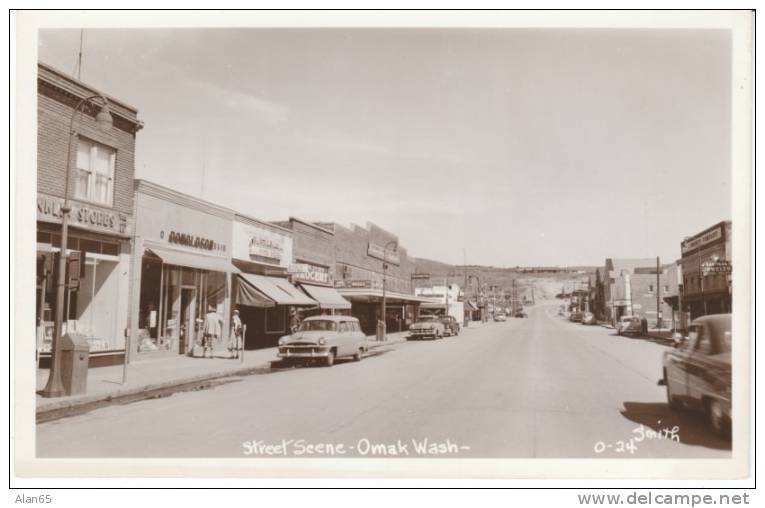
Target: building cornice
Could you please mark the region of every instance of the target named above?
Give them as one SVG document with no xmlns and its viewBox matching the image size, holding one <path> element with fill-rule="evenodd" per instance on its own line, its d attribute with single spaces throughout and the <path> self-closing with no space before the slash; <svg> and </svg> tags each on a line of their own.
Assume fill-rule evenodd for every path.
<svg viewBox="0 0 765 508">
<path fill-rule="evenodd" d="M 307 226 L 318 230 L 331 235 L 335 237 L 335 232 L 326 228 L 320 226 L 314 223 L 292 216 L 290 216 L 289 221 L 297 222 Z"/>
<path fill-rule="evenodd" d="M 260 226 L 283 233 L 287 233 L 291 237 L 293 236 L 293 232 L 291 229 L 280 226 L 276 224 L 261 220 L 257 219 L 253 217 L 238 213 L 234 212 L 234 220 L 239 222 L 256 226 Z"/>
<path fill-rule="evenodd" d="M 83 82 L 78 80 L 51 66 L 42 62 L 38 62 L 38 85 L 43 85 L 53 88 L 77 101 L 81 100 L 92 95 L 102 95 L 109 101 L 109 105 L 112 113 L 130 124 L 135 132 L 143 128 L 143 123 L 137 117 L 138 109 L 95 88 Z"/>
<path fill-rule="evenodd" d="M 158 198 L 182 206 L 218 216 L 225 219 L 234 220 L 235 211 L 229 209 L 179 192 L 152 182 L 141 179 L 134 179 L 134 186 L 135 192 Z"/>
</svg>

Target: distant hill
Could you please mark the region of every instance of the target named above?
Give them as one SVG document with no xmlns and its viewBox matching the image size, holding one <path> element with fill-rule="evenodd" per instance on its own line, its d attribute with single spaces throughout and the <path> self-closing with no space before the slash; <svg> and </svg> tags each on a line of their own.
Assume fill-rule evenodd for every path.
<svg viewBox="0 0 765 508">
<path fill-rule="evenodd" d="M 514 280 L 520 297 L 531 298 L 533 288 L 534 299 L 551 299 L 563 289 L 570 289 L 575 281 L 586 281 L 589 275 L 594 283 L 596 266 L 554 267 L 499 267 L 475 265 L 451 265 L 433 260 L 422 258 L 411 258 L 415 262 L 416 272 L 430 274 L 430 280 L 418 280 L 414 282 L 417 287 L 436 285 L 443 285 L 448 273 L 450 283 L 455 283 L 464 287 L 465 274 L 479 278 L 481 285 L 486 287 L 497 286 L 497 291 L 504 291 L 509 294 Z M 477 280 L 473 279 L 468 282 L 467 295 L 472 295 L 477 287 Z"/>
</svg>

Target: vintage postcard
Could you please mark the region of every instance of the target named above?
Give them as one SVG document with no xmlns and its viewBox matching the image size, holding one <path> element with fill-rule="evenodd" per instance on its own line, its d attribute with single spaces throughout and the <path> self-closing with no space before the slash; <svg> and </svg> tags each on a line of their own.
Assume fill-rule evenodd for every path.
<svg viewBox="0 0 765 508">
<path fill-rule="evenodd" d="M 203 12 L 21 12 L 17 13 L 15 93 L 14 290 L 13 354 L 16 475 L 21 477 L 420 478 L 743 480 L 751 474 L 752 237 L 752 13 L 747 11 Z"/>
</svg>

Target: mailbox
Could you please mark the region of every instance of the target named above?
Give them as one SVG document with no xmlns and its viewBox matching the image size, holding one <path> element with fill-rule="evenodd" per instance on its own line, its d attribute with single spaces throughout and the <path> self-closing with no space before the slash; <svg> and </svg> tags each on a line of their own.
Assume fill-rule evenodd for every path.
<svg viewBox="0 0 765 508">
<path fill-rule="evenodd" d="M 84 335 L 75 333 L 64 335 L 61 340 L 60 352 L 61 356 L 61 370 L 62 382 L 66 395 L 76 395 L 86 393 L 89 358 L 89 345 Z"/>
</svg>

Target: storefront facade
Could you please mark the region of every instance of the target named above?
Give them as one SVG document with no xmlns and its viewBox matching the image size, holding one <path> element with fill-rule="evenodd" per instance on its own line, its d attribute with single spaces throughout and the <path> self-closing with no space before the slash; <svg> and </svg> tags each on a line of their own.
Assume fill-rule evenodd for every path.
<svg viewBox="0 0 765 508">
<path fill-rule="evenodd" d="M 685 239 L 681 244 L 681 259 L 683 288 L 681 297 L 683 310 L 693 319 L 705 315 L 731 312 L 732 307 L 731 274 L 732 269 L 731 248 L 731 236 L 732 222 L 723 221 L 695 235 Z"/>
<path fill-rule="evenodd" d="M 236 214 L 232 226 L 232 261 L 240 271 L 234 283 L 235 304 L 243 324 L 246 328 L 244 347 L 248 349 L 258 349 L 276 346 L 279 338 L 289 333 L 291 328 L 299 322 L 299 312 L 304 309 L 316 308 L 317 303 L 289 281 L 289 269 L 293 262 L 293 235 L 291 230 L 278 225 L 265 222 L 244 215 Z"/>
<path fill-rule="evenodd" d="M 349 314 L 351 309 L 351 303 L 345 299 L 334 289 L 335 235 L 333 230 L 305 221 L 292 217 L 288 221 L 276 223 L 290 230 L 293 234 L 293 262 L 288 269 L 292 282 L 318 303 L 316 308 L 302 310 L 302 317 L 321 314 Z"/>
<path fill-rule="evenodd" d="M 215 348 L 226 348 L 230 323 L 232 275 L 240 271 L 231 263 L 231 225 L 234 215 L 232 211 L 143 180 L 135 180 L 135 200 L 136 206 L 133 269 L 133 292 L 131 311 L 131 351 L 136 353 L 161 352 L 190 355 L 201 340 L 200 326 L 210 309 L 219 315 L 223 333 Z"/>
<path fill-rule="evenodd" d="M 42 366 L 49 364 L 56 307 L 56 273 L 60 252 L 66 172 L 70 173 L 69 199 L 70 205 L 67 247 L 69 254 L 80 253 L 78 282 L 65 290 L 63 333 L 78 333 L 84 335 L 90 347 L 90 367 L 122 363 L 128 326 L 129 276 L 133 227 L 133 188 L 135 136 L 143 125 L 137 118 L 137 109 L 112 98 L 107 98 L 114 123 L 107 131 L 100 130 L 95 122 L 96 109 L 86 105 L 75 121 L 75 135 L 70 138 L 70 122 L 76 106 L 83 99 L 98 93 L 95 89 L 44 64 L 38 64 L 37 227 L 36 317 L 38 357 Z M 66 158 L 71 141 L 71 158 L 68 165 Z"/>
<path fill-rule="evenodd" d="M 386 301 L 385 323 L 387 332 L 406 331 L 417 316 L 420 304 L 429 299 L 414 296 L 411 276 L 415 269 L 414 262 L 408 258 L 406 249 L 398 244 L 398 239 L 390 233 L 372 224 L 368 224 L 366 228 L 355 226 L 348 228 L 335 224 L 330 225 L 321 223 L 322 227 L 331 228 L 335 234 L 335 269 L 334 286 L 343 297 L 352 303 L 351 314 L 359 319 L 363 331 L 369 335 L 375 334 L 377 322 L 381 318 L 383 293 Z M 383 264 L 388 265 L 385 270 Z"/>
</svg>

